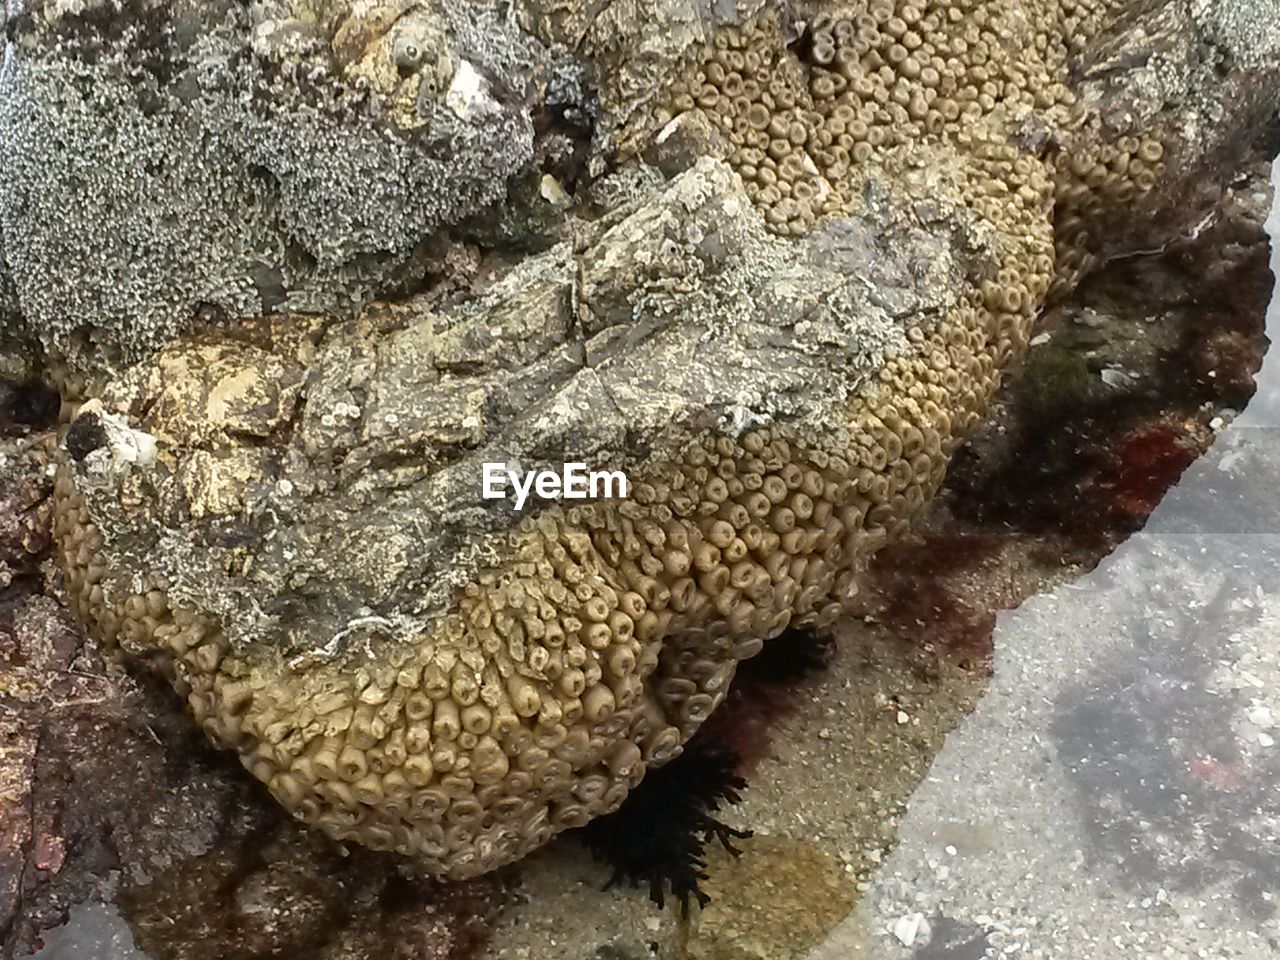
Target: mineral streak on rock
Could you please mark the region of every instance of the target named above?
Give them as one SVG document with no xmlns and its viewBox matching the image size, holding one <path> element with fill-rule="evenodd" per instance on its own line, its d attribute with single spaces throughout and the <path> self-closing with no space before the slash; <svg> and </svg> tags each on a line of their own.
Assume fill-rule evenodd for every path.
<svg viewBox="0 0 1280 960">
<path fill-rule="evenodd" d="M 1066 287 L 1088 264 L 1101 214 L 1147 210 L 1177 178 L 1161 158 L 1217 150 L 1249 134 L 1255 96 L 1277 102 L 1276 67 L 1248 52 L 1273 41 L 1262 31 L 1220 32 L 1176 82 L 1114 144 L 1097 101 L 1081 95 L 1073 59 L 1124 41 L 1151 5 L 1073 0 L 871 2 L 817 11 L 773 9 L 682 43 L 683 81 L 650 85 L 648 115 L 614 93 L 606 127 L 672 177 L 630 164 L 603 185 L 618 202 L 550 250 L 524 259 L 475 296 L 371 304 L 354 319 L 295 313 L 224 325 L 177 340 L 123 374 L 69 426 L 57 489 L 56 532 L 75 609 L 99 634 L 166 673 L 211 739 L 230 748 L 291 812 L 335 837 L 414 855 L 439 874 L 468 877 L 523 856 L 558 832 L 616 808 L 649 767 L 671 760 L 726 694 L 737 664 L 787 628 L 830 624 L 871 552 L 903 529 L 940 484 L 950 453 L 985 411 L 1056 278 Z M 580 460 L 629 473 L 634 499 L 564 507 L 546 502 L 522 515 L 478 496 L 482 462 L 517 462 L 525 469 Z M 416 35 L 431 77 L 452 76 L 445 104 L 489 129 L 496 79 L 472 78 L 426 33 Z M 619 36 L 594 48 L 607 94 L 611 64 L 636 52 L 627 90 L 644 87 L 644 57 Z M 337 62 L 391 84 L 374 59 L 334 52 Z M 1240 112 L 1199 113 L 1255 83 Z M 1122 183 L 1096 210 L 1076 193 Z M 1086 149 L 1118 151 L 1096 175 Z M 625 23 L 637 8 L 619 3 L 601 20 Z M 682 9 L 657 7 L 652 16 L 688 23 Z M 1248 2 L 1231 5 L 1241 17 L 1263 15 Z"/>
</svg>

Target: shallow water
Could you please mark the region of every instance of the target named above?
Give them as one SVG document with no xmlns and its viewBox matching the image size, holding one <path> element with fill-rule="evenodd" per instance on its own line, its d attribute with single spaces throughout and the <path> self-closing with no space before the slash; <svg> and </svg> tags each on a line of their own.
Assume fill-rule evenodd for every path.
<svg viewBox="0 0 1280 960">
<path fill-rule="evenodd" d="M 943 746 L 899 825 L 898 842 L 857 911 L 809 956 L 813 960 L 861 955 L 886 958 L 1037 957 L 1274 957 L 1280 954 L 1280 428 L 1280 361 L 1272 354 L 1258 375 L 1258 393 L 1153 511 L 1147 525 L 1084 577 L 999 614 L 994 636 L 994 671 L 990 690 Z M 1273 298 L 1266 322 L 1272 338 L 1280 337 L 1280 298 Z M 1268 222 L 1273 241 L 1280 230 L 1279 203 Z M 1280 271 L 1280 256 L 1273 242 L 1272 271 Z"/>
</svg>

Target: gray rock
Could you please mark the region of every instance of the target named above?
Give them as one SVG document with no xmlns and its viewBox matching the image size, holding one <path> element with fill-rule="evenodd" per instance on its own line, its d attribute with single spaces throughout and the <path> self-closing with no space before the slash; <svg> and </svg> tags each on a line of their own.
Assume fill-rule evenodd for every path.
<svg viewBox="0 0 1280 960">
<path fill-rule="evenodd" d="M 482 6 L 416 4 L 394 23 L 343 17 L 343 4 L 295 4 L 292 18 L 283 4 L 136 0 L 71 3 L 35 1 L 9 4 L 10 41 L 0 76 L 0 231 L 11 280 L 29 333 L 51 357 L 80 367 L 109 368 L 132 362 L 203 317 L 254 315 L 283 308 L 348 313 L 378 293 L 413 284 L 422 271 L 420 245 L 436 231 L 503 198 L 506 179 L 532 155 L 531 99 L 540 47 Z M 414 42 L 436 50 L 429 63 Z"/>
<path fill-rule="evenodd" d="M 131 516 L 110 540 L 121 570 L 161 563 L 173 595 L 198 608 L 219 610 L 231 636 L 258 643 L 279 629 L 268 595 L 307 614 L 290 617 L 286 649 L 313 652 L 343 630 L 357 608 L 395 609 L 396 635 L 411 636 L 496 549 L 496 540 L 521 519 L 509 500 L 481 501 L 477 495 L 484 462 L 519 463 L 522 469 L 553 469 L 570 460 L 634 471 L 653 449 L 677 449 L 690 422 L 735 435 L 752 426 L 783 421 L 839 434 L 838 411 L 882 365 L 885 352 L 906 350 L 908 331 L 935 322 L 953 307 L 964 276 L 994 269 L 989 249 L 950 236 L 972 217 L 958 205 L 940 225 L 920 224 L 905 197 L 872 206 L 859 218 L 834 222 L 798 244 L 771 236 L 725 163 L 704 159 L 651 199 L 597 225 L 576 254 L 568 242 L 523 262 L 481 297 L 446 315 L 401 306 L 370 309 L 361 320 L 330 327 L 309 364 L 255 347 L 211 348 L 201 341 L 166 356 L 159 370 L 142 366 L 118 379 L 112 393 L 116 410 L 165 409 L 166 418 L 150 422 L 161 443 L 207 443 L 210 453 L 177 474 L 137 475 L 163 506 L 148 518 Z M 176 514 L 209 519 L 230 513 L 252 518 L 225 552 L 166 533 Z M 209 417 L 223 364 L 256 384 L 244 409 Z M 259 436 L 270 445 L 250 455 L 258 481 L 230 466 L 244 453 L 220 450 L 220 438 Z M 104 461 L 103 474 L 85 485 L 112 499 L 122 476 Z M 255 572 L 248 584 L 226 573 L 251 553 Z M 284 421 L 297 424 L 285 449 L 274 449 Z M 554 504 L 537 500 L 524 515 Z M 116 512 L 103 500 L 103 523 Z"/>
</svg>

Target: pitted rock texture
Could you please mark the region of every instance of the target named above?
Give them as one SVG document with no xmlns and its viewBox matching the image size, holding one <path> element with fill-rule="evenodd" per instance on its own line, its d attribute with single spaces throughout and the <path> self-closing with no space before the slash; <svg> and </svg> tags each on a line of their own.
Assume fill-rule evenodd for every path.
<svg viewBox="0 0 1280 960">
<path fill-rule="evenodd" d="M 653 112 L 628 135 L 671 179 L 633 163 L 601 185 L 605 213 L 576 223 L 571 238 L 499 272 L 484 290 L 370 305 L 354 319 L 296 313 L 225 325 L 172 342 L 82 407 L 66 433 L 54 528 L 76 611 L 102 636 L 167 675 L 211 738 L 229 747 L 292 813 L 336 837 L 414 855 L 438 873 L 462 878 L 494 868 L 619 805 L 647 768 L 670 759 L 724 697 L 738 663 L 789 626 L 825 626 L 841 611 L 869 554 L 904 528 L 941 483 L 949 454 L 987 409 L 1003 375 L 1024 352 L 1034 317 L 1056 280 L 1066 287 L 1091 261 L 1097 217 L 1073 198 L 1097 166 L 1065 161 L 1112 142 L 1095 97 L 1082 101 L 1072 59 L 1139 33 L 1139 5 L 1051 1 L 921 5 L 905 0 L 810 11 L 770 11 L 682 50 L 699 87 L 652 89 Z M 1217 67 L 1180 73 L 1183 97 L 1165 88 L 1124 149 L 1125 170 L 1152 176 L 1103 202 L 1107 218 L 1141 214 L 1181 181 L 1161 160 L 1246 142 L 1261 102 L 1277 102 L 1277 69 L 1214 45 Z M 517 515 L 508 501 L 480 501 L 481 464 L 495 460 L 534 469 L 573 460 L 628 472 L 634 493 L 627 501 L 539 502 Z M 746 69 L 757 91 L 720 97 L 705 88 Z M 947 78 L 920 52 L 941 49 Z M 1239 90 L 1238 112 L 1212 112 Z"/>
</svg>

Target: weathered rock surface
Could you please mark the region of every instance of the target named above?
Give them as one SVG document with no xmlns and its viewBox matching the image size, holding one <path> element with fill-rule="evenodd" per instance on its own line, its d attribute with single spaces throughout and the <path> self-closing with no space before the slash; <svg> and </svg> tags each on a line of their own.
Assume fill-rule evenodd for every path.
<svg viewBox="0 0 1280 960">
<path fill-rule="evenodd" d="M 544 41 L 586 41 L 606 97 L 597 143 L 646 155 L 582 189 L 585 202 L 563 214 L 564 241 L 512 264 L 491 256 L 468 283 L 344 316 L 306 312 L 220 325 L 166 345 L 84 408 L 67 433 L 56 530 L 74 607 L 97 633 L 166 674 L 214 741 L 231 747 L 287 808 L 335 836 L 412 854 L 439 873 L 467 877 L 510 860 L 619 803 L 648 766 L 668 760 L 723 698 L 737 663 L 789 624 L 824 625 L 839 613 L 867 556 L 909 522 L 940 483 L 949 453 L 981 417 L 1052 286 L 1063 294 L 1090 265 L 1187 229 L 1189 177 L 1208 195 L 1231 172 L 1227 160 L 1278 100 L 1277 41 L 1261 2 L 1186 9 L 1183 4 L 1001 2 L 875 5 L 860 13 L 775 10 L 710 32 L 708 12 L 654 9 L 686 54 L 676 81 L 662 85 L 672 54 L 591 34 L 638 14 L 631 6 L 585 29 L 530 8 Z M 328 188 L 354 189 L 348 171 L 303 176 L 269 150 L 262 164 L 313 217 L 295 217 L 302 243 L 339 245 L 316 265 L 379 253 L 383 228 L 408 244 L 484 205 L 471 163 L 493 164 L 485 190 L 539 152 L 482 154 L 466 144 L 432 168 L 458 208 L 417 210 L 420 234 L 395 233 L 404 196 L 357 190 L 367 209 Z M 408 109 L 404 84 L 416 76 L 415 112 L 459 26 L 408 3 L 385 32 L 375 4 L 334 4 L 294 18 L 329 42 L 284 56 L 342 64 L 349 30 L 373 32 L 365 82 L 387 91 L 377 122 L 428 140 L 439 124 Z M 17 134 L 32 131 L 29 94 L 44 70 L 105 69 L 119 84 L 120 61 L 150 49 L 137 32 L 84 39 L 62 3 L 19 11 L 0 98 Z M 630 473 L 634 498 L 567 508 L 542 500 L 523 515 L 478 497 L 483 461 L 539 466 L 577 460 Z M 33 254 L 58 225 L 19 217 L 28 198 L 1 196 L 8 256 L 26 320 L 53 353 L 89 310 L 40 314 Z M 443 97 L 443 127 L 470 122 L 511 150 L 531 116 L 458 66 Z M 111 287 L 94 295 L 122 312 L 88 321 L 114 360 L 141 357 L 188 322 L 124 306 Z M 398 80 L 378 67 L 404 42 L 409 23 L 435 53 Z M 254 70 L 302 28 L 253 27 Z M 252 8 L 193 43 L 244 43 Z M 157 115 L 225 122 L 161 98 Z M 211 97 L 255 87 L 234 74 Z M 294 115 L 266 107 L 266 132 Z M 218 224 L 253 222 L 223 209 Z M 265 307 L 237 300 L 232 314 Z"/>
<path fill-rule="evenodd" d="M 1238 407 L 1241 373 L 1234 355 L 1193 360 L 1226 337 L 1251 336 L 1249 372 L 1260 354 L 1258 298 L 1267 296 L 1266 241 L 1257 234 L 1267 195 L 1241 210 L 1239 199 L 1257 195 L 1257 185 L 1237 191 L 1213 228 L 1167 255 L 1115 264 L 1044 320 L 1055 331 L 1028 351 L 1040 383 L 1021 378 L 1004 397 L 1001 430 L 983 429 L 948 475 L 949 493 L 906 542 L 878 554 L 857 598 L 878 623 L 856 616 L 839 627 L 847 641 L 818 688 L 785 689 L 808 716 L 773 718 L 757 687 L 735 680 L 729 712 L 717 710 L 716 723 L 748 757 L 770 756 L 751 781 L 736 821 L 757 830 L 744 852 L 772 833 L 802 837 L 843 861 L 869 841 L 878 855 L 887 836 L 879 813 L 921 776 L 937 745 L 918 755 L 914 724 L 896 724 L 897 708 L 930 725 L 967 684 L 931 665 L 934 647 L 976 657 L 991 626 L 988 602 L 1003 606 L 1019 578 L 989 559 L 993 543 L 1043 553 L 1044 574 L 1061 579 L 1064 560 L 1093 565 L 1096 539 L 1124 533 L 1111 525 L 1133 496 L 1096 453 L 1079 454 L 1081 442 L 1119 460 L 1136 453 L 1138 475 L 1149 484 L 1147 446 L 1135 446 L 1144 425 L 1207 423 L 1223 402 Z M 550 960 L 581 956 L 644 957 L 656 940 L 664 953 L 677 937 L 676 911 L 655 915 L 643 891 L 599 889 L 610 874 L 570 841 L 556 843 L 518 868 L 518 898 L 494 918 L 474 884 L 434 886 L 404 879 L 398 857 L 339 856 L 325 838 L 273 816 L 264 791 L 222 789 L 235 779 L 225 764 L 206 769 L 210 751 L 183 733 L 182 719 L 163 696 L 82 697 L 74 687 L 2 708 L 24 711 L 27 730 L 58 724 L 77 711 L 74 759 L 59 752 L 62 735 L 46 738 L 41 819 L 73 853 L 56 869 L 24 870 L 51 842 L 28 843 L 28 809 L 0 805 L 1 888 L 22 890 L 15 915 L 0 921 L 4 946 L 22 957 L 42 929 L 67 919 L 67 907 L 90 889 L 91 903 L 72 907 L 66 925 L 43 935 L 42 959 L 133 960 L 137 950 L 113 952 L 107 941 L 134 943 L 154 959 L 247 960 L 267 952 L 361 959 L 390 941 L 427 954 L 415 931 L 462 956 L 470 939 L 492 929 L 488 958 Z M 783 938 L 814 914 L 782 914 L 779 938 L 760 936 L 758 903 L 731 895 L 735 865 L 716 861 L 710 907 L 694 917 L 698 950 L 732 940 L 746 950 Z M 164 758 L 188 802 L 152 819 L 157 767 L 111 775 L 116 757 L 134 741 L 146 748 L 130 756 Z M 149 849 L 205 850 L 211 809 L 219 826 L 208 854 L 178 854 L 146 883 L 132 883 Z M 63 830 L 56 816 L 62 791 L 85 794 L 80 810 L 96 805 L 105 813 Z M 141 828 L 120 855 L 98 840 L 128 813 Z M 1071 350 L 1079 378 L 1045 377 L 1046 358 Z M 907 647 L 901 665 L 875 637 L 885 629 Z M 31 580 L 29 563 L 17 589 L 57 595 L 56 584 Z M 92 640 L 79 641 L 82 667 L 103 672 Z M 1120 386 L 1104 383 L 1099 371 L 1119 367 L 1131 376 Z M 31 484 L 44 466 L 33 462 L 19 473 Z M 5 661 L 0 687 L 22 668 Z M 875 867 L 853 856 L 859 880 Z M 946 931 L 934 924 L 933 947 L 946 943 Z M 2 450 L 26 449 L 26 441 L 4 439 Z M 1194 387 L 1180 379 L 1208 366 Z M 64 618 L 43 622 L 56 632 L 67 628 Z M 4 846 L 16 825 L 24 840 Z M 75 778 L 53 774 L 74 763 Z M 836 910 L 814 928 L 825 933 Z M 785 889 L 771 900 L 786 910 Z M 127 679 L 107 666 L 116 684 Z"/>
<path fill-rule="evenodd" d="M 346 2 L 327 0 L 244 4 L 190 0 L 11 0 L 7 5 L 9 43 L 0 80 L 0 154 L 6 174 L 0 185 L 1 246 L 29 334 L 54 359 L 81 369 L 127 365 L 198 322 L 285 309 L 348 311 L 375 295 L 418 282 L 425 268 L 424 245 L 437 231 L 503 198 L 506 179 L 532 159 L 534 90 L 547 59 L 542 45 L 511 27 L 488 5 Z M 0 278 L 0 312 L 7 284 Z"/>
</svg>

